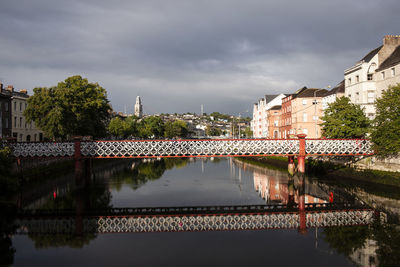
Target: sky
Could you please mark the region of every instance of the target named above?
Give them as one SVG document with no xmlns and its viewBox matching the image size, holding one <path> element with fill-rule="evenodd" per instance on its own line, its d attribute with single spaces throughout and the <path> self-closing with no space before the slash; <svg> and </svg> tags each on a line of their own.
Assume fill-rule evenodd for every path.
<svg viewBox="0 0 400 267">
<path fill-rule="evenodd" d="M 333 87 L 344 78 L 344 70 L 351 66 L 371 50 L 381 45 L 383 37 L 388 34 L 400 35 L 399 20 L 400 1 L 396 0 L 301 0 L 282 0 L 278 1 L 262 0 L 112 0 L 34 0 L 0 0 L 0 80 L 6 85 L 12 84 L 17 90 L 26 88 L 31 95 L 34 87 L 51 87 L 73 75 L 80 75 L 92 82 L 96 82 L 106 89 L 114 110 L 132 113 L 136 96 L 141 96 L 145 114 L 199 112 L 202 103 L 207 114 L 216 111 L 235 115 L 250 116 L 255 102 L 266 94 L 291 93 L 304 86 L 311 88 L 322 88 Z"/>
</svg>

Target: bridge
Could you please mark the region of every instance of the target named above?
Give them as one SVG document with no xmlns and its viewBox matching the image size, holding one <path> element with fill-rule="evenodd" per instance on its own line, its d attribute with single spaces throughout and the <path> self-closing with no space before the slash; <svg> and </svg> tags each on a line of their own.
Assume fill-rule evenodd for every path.
<svg viewBox="0 0 400 267">
<path fill-rule="evenodd" d="M 294 173 L 294 157 L 296 156 L 298 160 L 298 169 L 300 173 L 305 173 L 305 158 L 308 156 L 364 156 L 373 155 L 372 144 L 368 139 L 306 139 L 304 134 L 298 134 L 297 138 L 287 139 L 206 139 L 198 140 L 194 139 L 178 140 L 142 140 L 82 141 L 81 138 L 77 138 L 72 142 L 49 142 L 9 143 L 15 157 L 19 158 L 40 157 L 69 157 L 75 159 L 76 173 L 81 173 L 81 160 L 87 158 L 152 158 L 175 157 L 234 157 L 251 156 L 255 157 L 266 156 L 287 156 L 289 160 L 288 169 L 290 173 Z"/>
<path fill-rule="evenodd" d="M 355 207 L 348 204 L 337 204 L 325 203 L 323 204 L 305 204 L 303 208 L 299 205 L 266 205 L 232 206 L 182 207 L 134 208 L 114 208 L 98 211 L 88 211 L 81 213 L 71 210 L 26 210 L 18 214 L 16 223 L 19 227 L 16 233 L 23 234 L 34 233 L 38 234 L 55 233 L 120 233 L 143 232 L 171 232 L 194 231 L 223 231 L 246 230 L 277 229 L 297 229 L 301 232 L 305 232 L 308 227 L 327 227 L 371 224 L 375 218 L 375 211 L 366 207 Z"/>
</svg>

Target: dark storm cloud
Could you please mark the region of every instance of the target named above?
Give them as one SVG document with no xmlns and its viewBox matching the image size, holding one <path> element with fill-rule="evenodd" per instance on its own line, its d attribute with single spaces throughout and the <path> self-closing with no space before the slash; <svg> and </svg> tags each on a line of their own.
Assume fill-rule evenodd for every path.
<svg viewBox="0 0 400 267">
<path fill-rule="evenodd" d="M 363 0 L 351 1 L 234 1 L 230 0 L 196 1 L 55 1 L 3 0 L 0 4 L 0 79 L 19 88 L 31 89 L 36 86 L 51 86 L 73 74 L 79 74 L 99 83 L 107 89 L 114 108 L 121 111 L 126 104 L 131 111 L 136 94 L 142 95 L 147 113 L 198 111 L 200 104 L 204 104 L 208 111 L 239 112 L 251 108 L 251 104 L 266 93 L 291 92 L 304 85 L 315 87 L 333 86 L 343 78 L 343 71 L 370 50 L 380 45 L 385 34 L 399 34 L 397 16 L 400 5 L 396 0 L 380 1 Z"/>
</svg>

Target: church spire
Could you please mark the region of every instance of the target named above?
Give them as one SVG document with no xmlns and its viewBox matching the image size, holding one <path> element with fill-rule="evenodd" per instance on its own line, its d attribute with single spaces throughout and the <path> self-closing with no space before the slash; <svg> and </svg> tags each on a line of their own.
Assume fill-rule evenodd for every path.
<svg viewBox="0 0 400 267">
<path fill-rule="evenodd" d="M 136 99 L 134 115 L 140 118 L 143 116 L 143 110 L 140 96 L 137 96 Z"/>
</svg>

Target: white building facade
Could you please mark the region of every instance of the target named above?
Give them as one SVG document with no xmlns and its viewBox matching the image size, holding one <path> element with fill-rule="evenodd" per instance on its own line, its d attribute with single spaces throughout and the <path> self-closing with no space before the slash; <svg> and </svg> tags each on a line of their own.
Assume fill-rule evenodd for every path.
<svg viewBox="0 0 400 267">
<path fill-rule="evenodd" d="M 400 36 L 386 35 L 383 40 L 383 45 L 373 50 L 353 66 L 345 70 L 344 76 L 345 80 L 345 96 L 349 97 L 352 103 L 358 104 L 363 108 L 365 113 L 369 119 L 373 119 L 376 115 L 375 100 L 382 95 L 382 91 L 387 89 L 389 85 L 394 85 L 395 81 L 399 79 L 396 74 L 396 66 L 391 66 L 394 64 L 388 64 L 386 60 L 393 59 L 395 52 L 399 53 L 398 48 L 400 45 Z M 387 69 L 383 67 L 387 65 Z"/>
<path fill-rule="evenodd" d="M 266 95 L 256 103 L 253 106 L 253 118 L 251 122 L 251 128 L 253 132 L 253 137 L 260 138 L 270 137 L 272 138 L 269 134 L 269 120 L 268 116 L 269 112 L 268 112 L 272 107 L 282 105 L 282 99 L 287 95 L 281 94 L 278 95 Z"/>
</svg>

